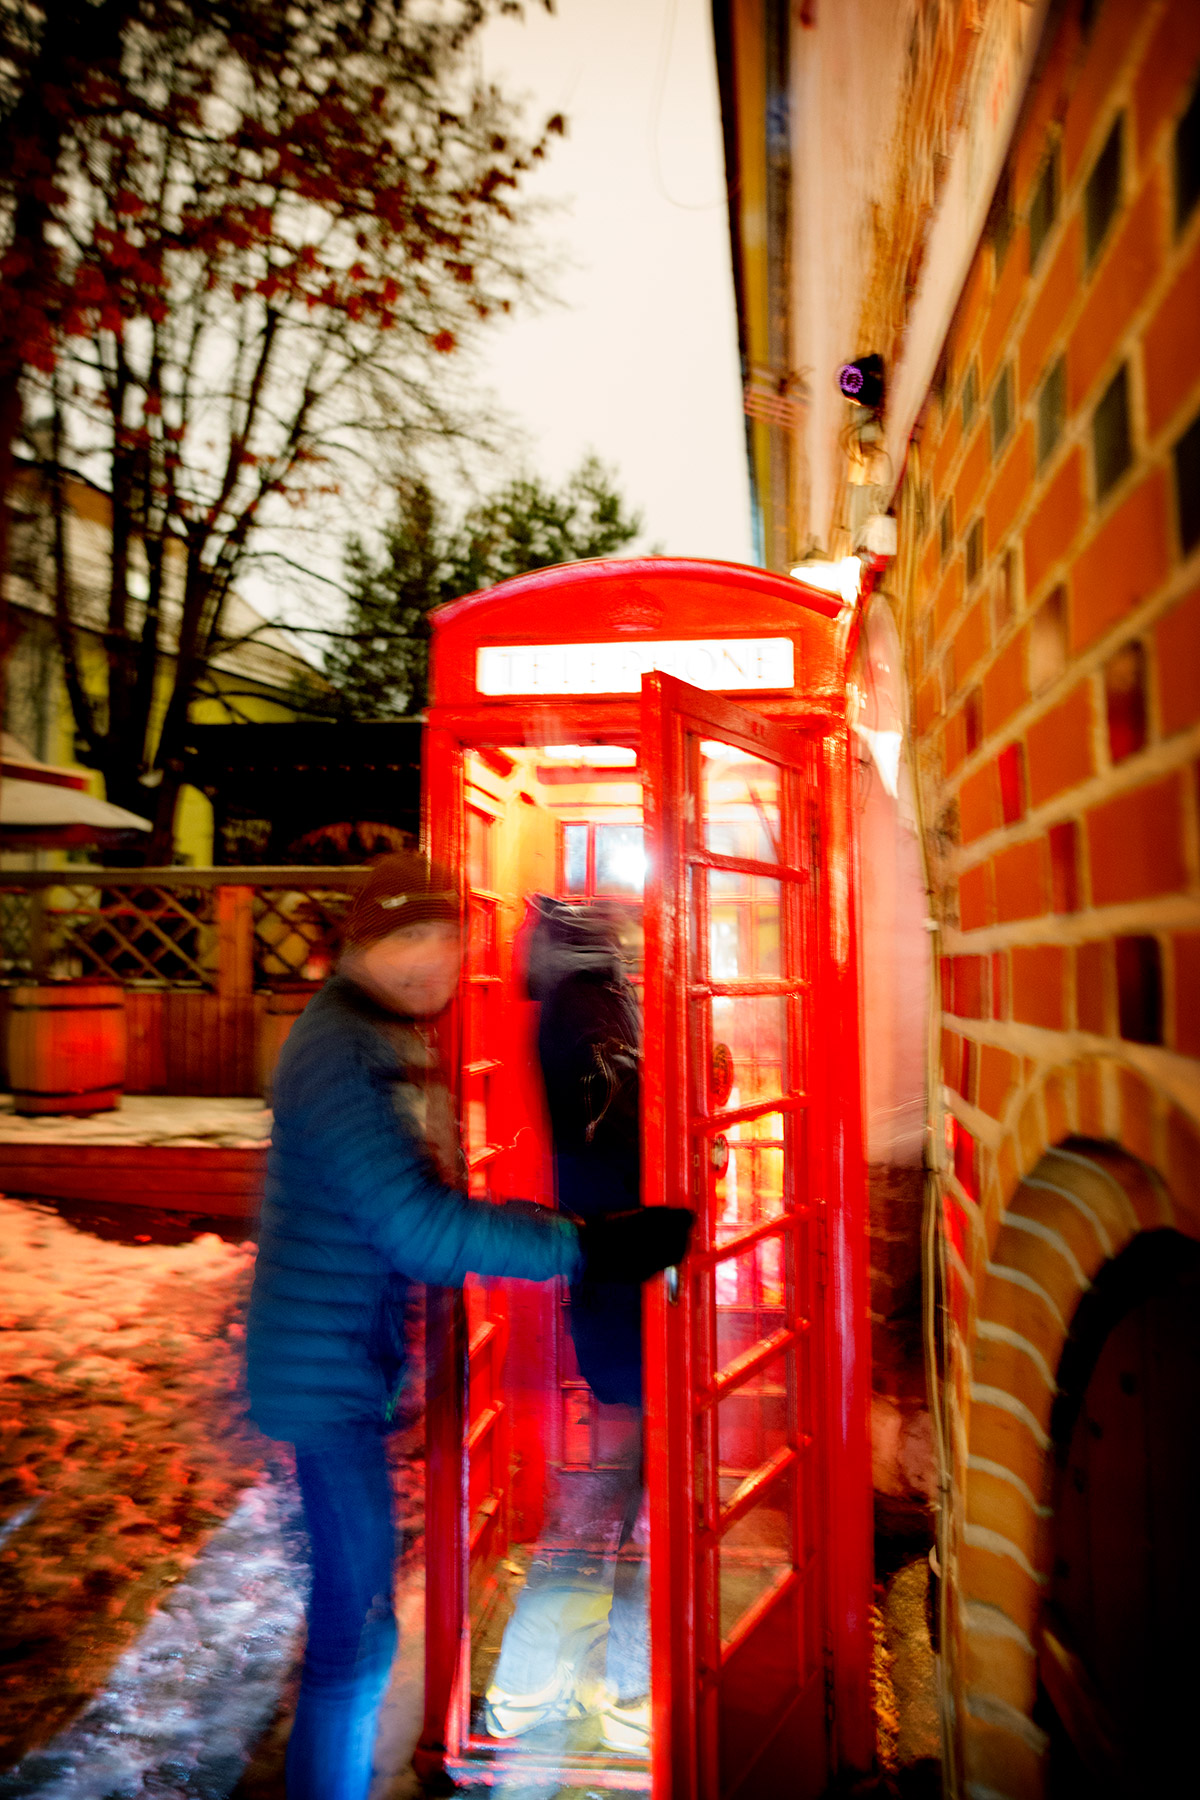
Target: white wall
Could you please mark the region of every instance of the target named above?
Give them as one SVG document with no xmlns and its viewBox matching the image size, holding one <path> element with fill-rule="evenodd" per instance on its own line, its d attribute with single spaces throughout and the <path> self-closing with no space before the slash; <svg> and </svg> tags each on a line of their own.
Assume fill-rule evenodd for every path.
<svg viewBox="0 0 1200 1800">
<path fill-rule="evenodd" d="M 879 347 L 856 342 L 856 329 L 875 250 L 873 204 L 885 200 L 891 179 L 891 151 L 913 10 L 913 0 L 821 0 L 815 27 L 793 26 L 793 355 L 796 367 L 806 373 L 812 396 L 804 433 L 810 488 L 809 530 L 827 550 L 843 460 L 838 438 L 846 418 L 846 403 L 835 385 L 836 370 L 844 361 Z"/>
</svg>

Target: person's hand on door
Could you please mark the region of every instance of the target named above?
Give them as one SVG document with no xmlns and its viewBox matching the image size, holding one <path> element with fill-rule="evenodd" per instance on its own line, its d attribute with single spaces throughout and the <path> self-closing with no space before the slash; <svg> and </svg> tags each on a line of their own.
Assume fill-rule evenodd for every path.
<svg viewBox="0 0 1200 1800">
<path fill-rule="evenodd" d="M 584 1280 L 635 1284 L 644 1282 L 659 1271 L 682 1261 L 687 1252 L 694 1216 L 689 1209 L 669 1206 L 650 1206 L 623 1213 L 602 1216 L 580 1224 L 581 1245 L 585 1256 Z"/>
</svg>

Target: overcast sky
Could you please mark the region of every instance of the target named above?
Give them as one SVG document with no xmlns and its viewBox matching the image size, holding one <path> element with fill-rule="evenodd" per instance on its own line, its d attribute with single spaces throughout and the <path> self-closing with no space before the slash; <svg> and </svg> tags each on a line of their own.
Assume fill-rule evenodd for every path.
<svg viewBox="0 0 1200 1800">
<path fill-rule="evenodd" d="M 646 537 L 669 553 L 751 561 L 749 506 L 719 115 L 708 0 L 559 0 L 553 17 L 529 0 L 525 21 L 494 20 L 481 45 L 483 71 L 511 94 L 528 96 L 529 124 L 562 110 L 569 128 L 528 190 L 561 203 L 540 232 L 563 256 L 553 284 L 560 304 L 497 329 L 484 350 L 484 369 L 501 405 L 525 426 L 530 464 L 557 482 L 591 448 L 616 468 L 624 495 L 645 515 Z"/>
</svg>

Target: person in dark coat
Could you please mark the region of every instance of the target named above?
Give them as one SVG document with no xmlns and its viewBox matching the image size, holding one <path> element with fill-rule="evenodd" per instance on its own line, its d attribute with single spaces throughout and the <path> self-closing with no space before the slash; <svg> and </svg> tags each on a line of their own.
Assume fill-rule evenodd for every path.
<svg viewBox="0 0 1200 1800">
<path fill-rule="evenodd" d="M 640 1288 L 584 1270 L 571 1284 L 568 1318 L 580 1373 L 607 1414 L 609 1449 L 624 1435 L 622 1484 L 614 1495 L 616 1518 L 593 1518 L 586 1529 L 596 1537 L 617 1533 L 612 1595 L 603 1599 L 563 1581 L 527 1585 L 509 1624 L 486 1701 L 489 1732 L 499 1738 L 522 1735 L 548 1722 L 597 1711 L 606 1746 L 643 1753 L 649 1742 L 649 1652 L 645 1561 L 635 1541 L 642 1498 L 642 1336 Z M 527 992 L 539 1006 L 537 1046 L 550 1123 L 558 1204 L 564 1211 L 592 1225 L 640 1207 L 640 1012 L 619 944 L 617 917 L 605 907 L 570 905 L 539 894 L 531 903 L 531 927 L 525 948 Z M 597 1625 L 604 1633 L 604 1681 L 598 1688 L 589 1674 Z M 545 1628 L 552 1618 L 561 1621 L 558 1656 Z"/>
<path fill-rule="evenodd" d="M 459 899 L 449 875 L 412 853 L 377 863 L 351 910 L 339 969 L 309 1004 L 284 1044 L 273 1083 L 274 1123 L 246 1340 L 252 1417 L 267 1434 L 293 1443 L 314 1568 L 304 1669 L 287 1762 L 289 1800 L 362 1800 L 369 1788 L 376 1723 L 397 1639 L 391 1597 L 395 1541 L 384 1440 L 404 1372 L 403 1318 L 408 1282 L 460 1283 L 467 1272 L 541 1280 L 624 1267 L 635 1282 L 679 1258 L 691 1216 L 675 1208 L 647 1230 L 635 1219 L 593 1232 L 546 1208 L 472 1201 L 462 1190 L 462 1160 L 449 1103 L 423 1024 L 446 1008 L 458 983 L 462 951 Z"/>
<path fill-rule="evenodd" d="M 539 895 L 533 901 L 537 916 L 528 942 L 526 979 L 530 998 L 539 1003 L 537 1048 L 551 1127 L 558 1204 L 568 1214 L 591 1221 L 640 1207 L 640 1022 L 638 1000 L 624 967 L 614 918 L 604 908 L 573 906 Z M 571 1284 L 570 1323 L 580 1372 L 600 1403 L 642 1406 L 641 1295 L 636 1285 L 583 1279 Z"/>
</svg>

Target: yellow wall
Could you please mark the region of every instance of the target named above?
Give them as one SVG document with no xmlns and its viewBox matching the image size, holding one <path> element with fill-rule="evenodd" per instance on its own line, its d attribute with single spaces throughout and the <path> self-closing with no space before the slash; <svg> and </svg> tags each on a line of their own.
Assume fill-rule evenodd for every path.
<svg viewBox="0 0 1200 1800">
<path fill-rule="evenodd" d="M 197 724 L 286 723 L 297 719 L 296 709 L 267 690 L 253 691 L 251 682 L 234 674 L 214 670 L 211 679 L 217 693 L 196 700 L 189 715 Z M 53 678 L 43 759 L 61 767 L 79 768 L 87 779 L 87 791 L 98 799 L 107 799 L 103 775 L 80 764 L 75 749 L 75 726 L 65 684 L 59 671 Z M 175 821 L 175 846 L 178 857 L 192 867 L 212 865 L 214 834 L 213 807 L 205 795 L 192 786 L 182 788 Z M 103 692 L 105 676 L 104 654 L 97 643 L 85 639 L 80 646 L 81 677 L 92 694 Z M 151 730 L 157 732 L 169 701 L 172 673 L 169 663 L 159 668 Z M 17 682 L 33 674 L 24 667 L 19 640 L 10 664 L 9 679 Z M 42 867 L 67 863 L 66 852 L 41 852 L 37 860 Z M 25 746 L 37 755 L 38 746 L 30 741 Z"/>
</svg>

